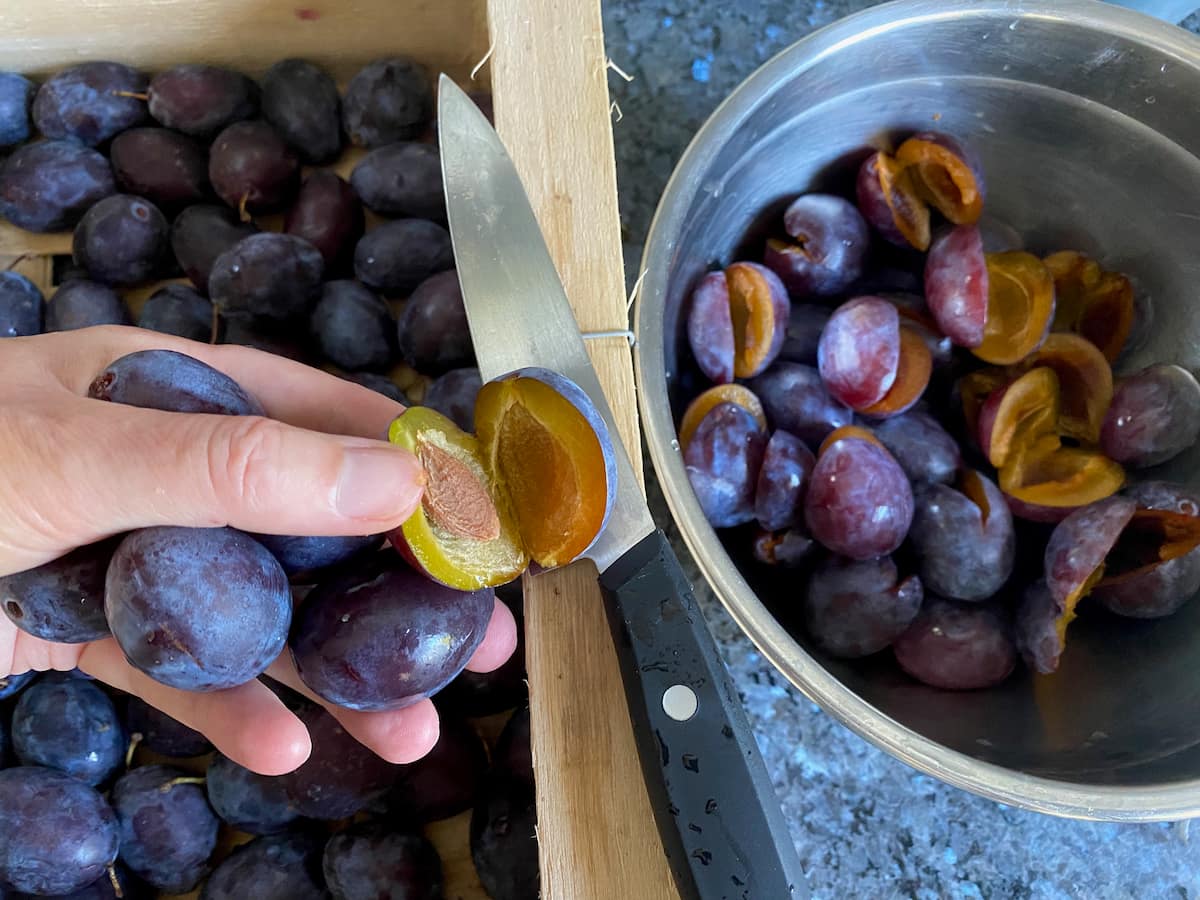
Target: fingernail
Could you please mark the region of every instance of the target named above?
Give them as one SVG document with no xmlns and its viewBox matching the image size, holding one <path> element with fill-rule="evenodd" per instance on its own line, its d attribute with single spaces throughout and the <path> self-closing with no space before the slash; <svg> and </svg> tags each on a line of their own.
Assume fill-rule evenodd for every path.
<svg viewBox="0 0 1200 900">
<path fill-rule="evenodd" d="M 349 447 L 345 450 L 335 498 L 335 507 L 340 514 L 349 518 L 386 520 L 406 517 L 418 501 L 424 486 L 424 471 L 414 456 L 406 450 L 382 446 L 369 447 Z"/>
</svg>

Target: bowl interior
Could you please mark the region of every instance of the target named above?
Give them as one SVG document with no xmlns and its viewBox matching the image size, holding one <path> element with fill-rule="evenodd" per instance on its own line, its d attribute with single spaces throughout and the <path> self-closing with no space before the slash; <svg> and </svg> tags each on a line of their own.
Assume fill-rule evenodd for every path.
<svg viewBox="0 0 1200 900">
<path fill-rule="evenodd" d="M 996 690 L 958 694 L 925 688 L 903 675 L 889 658 L 849 664 L 822 656 L 787 619 L 799 587 L 750 563 L 745 534 L 714 535 L 691 497 L 677 449 L 659 438 L 675 436 L 670 421 L 704 383 L 692 366 L 683 328 L 691 286 L 709 268 L 761 253 L 761 236 L 791 197 L 821 188 L 851 196 L 854 173 L 868 146 L 885 146 L 894 134 L 934 128 L 970 141 L 982 159 L 988 187 L 986 215 L 1017 230 L 1033 253 L 1079 248 L 1134 279 L 1143 313 L 1135 340 L 1117 372 L 1160 361 L 1200 368 L 1200 260 L 1200 41 L 1134 15 L 1087 2 L 1024 4 L 1018 12 L 1005 3 L 907 2 L 873 10 L 849 27 L 823 33 L 774 59 L 724 105 L 694 143 L 663 200 L 647 249 L 647 274 L 639 314 L 640 339 L 656 338 L 639 360 L 647 428 L 659 474 L 689 542 L 710 574 L 725 602 L 743 625 L 761 615 L 760 597 L 793 636 L 776 629 L 749 629 L 757 641 L 799 642 L 767 654 L 778 662 L 796 661 L 793 678 L 827 707 L 852 696 L 870 705 L 834 710 L 873 738 L 879 735 L 863 717 L 882 715 L 918 738 L 1002 768 L 1081 785 L 1146 786 L 1200 778 L 1200 677 L 1200 600 L 1162 621 L 1136 621 L 1085 611 L 1072 626 L 1060 671 L 1051 678 L 1014 677 Z M 1199 447 L 1144 475 L 1200 483 Z"/>
</svg>

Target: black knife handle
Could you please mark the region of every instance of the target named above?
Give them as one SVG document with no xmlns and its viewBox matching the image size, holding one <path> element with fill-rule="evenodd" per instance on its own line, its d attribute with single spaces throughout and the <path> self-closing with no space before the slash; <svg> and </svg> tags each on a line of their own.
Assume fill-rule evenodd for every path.
<svg viewBox="0 0 1200 900">
<path fill-rule="evenodd" d="M 683 900 L 797 900 L 808 897 L 807 885 L 777 798 L 742 707 L 677 559 L 660 529 L 644 539 L 600 576 L 647 787 L 676 884 Z M 685 718 L 695 697 L 695 713 Z"/>
</svg>

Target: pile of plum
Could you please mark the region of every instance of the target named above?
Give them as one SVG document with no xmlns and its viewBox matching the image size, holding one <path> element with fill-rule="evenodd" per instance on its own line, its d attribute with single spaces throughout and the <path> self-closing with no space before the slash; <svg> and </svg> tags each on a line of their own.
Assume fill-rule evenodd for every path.
<svg viewBox="0 0 1200 900">
<path fill-rule="evenodd" d="M 84 547 L 39 568 L 0 578 L 0 608 L 18 628 L 49 641 L 81 643 L 114 636 L 130 663 L 160 683 L 191 692 L 228 689 L 261 678 L 293 708 L 311 732 L 314 753 L 298 771 L 275 779 L 258 776 L 209 751 L 203 739 L 144 704 L 75 674 L 0 679 L 0 765 L 0 803 L 0 895 L 137 896 L 140 887 L 181 894 L 205 881 L 202 897 L 440 897 L 442 864 L 420 826 L 472 809 L 471 848 L 481 883 L 495 899 L 536 897 L 538 878 L 527 711 L 515 713 L 490 751 L 480 721 L 525 703 L 523 651 L 490 676 L 463 671 L 492 618 L 498 594 L 519 607 L 516 579 L 532 559 L 577 555 L 599 529 L 608 510 L 604 489 L 567 508 L 587 517 L 583 531 L 560 530 L 549 544 L 515 526 L 504 533 L 510 564 L 479 572 L 433 566 L 428 557 L 454 550 L 495 562 L 483 549 L 500 540 L 443 499 L 475 488 L 507 525 L 514 517 L 502 491 L 482 474 L 474 431 L 477 399 L 491 397 L 489 425 L 518 443 L 546 417 L 591 434 L 601 472 L 610 456 L 570 387 L 538 373 L 481 386 L 445 220 L 430 74 L 413 60 L 389 57 L 366 65 L 341 92 L 329 74 L 302 59 L 277 62 L 258 82 L 230 69 L 186 64 L 149 76 L 117 62 L 91 62 L 65 69 L 37 86 L 18 74 L 0 74 L 0 141 L 10 152 L 0 168 L 0 215 L 22 230 L 74 230 L 72 258 L 56 261 L 58 287 L 48 301 L 34 282 L 15 271 L 0 272 L 0 337 L 17 337 L 108 324 L 137 325 L 198 341 L 246 344 L 323 367 L 413 407 L 397 418 L 391 438 L 418 451 L 430 474 L 423 510 L 392 536 L 320 537 L 248 534 L 232 529 L 148 528 Z M 259 401 L 229 377 L 184 353 L 150 349 L 121 358 L 96 375 L 88 394 L 97 400 L 177 412 L 264 415 Z M 429 757 L 410 766 L 391 766 L 355 742 L 328 713 L 263 674 L 281 653 L 290 653 L 307 688 L 331 704 L 362 710 L 396 709 L 431 696 L 442 712 L 442 738 Z M 568 459 L 542 501 L 558 504 L 555 484 L 576 484 Z M 529 480 L 520 459 L 501 474 Z M 229 853 L 231 833 L 255 839 Z M 521 456 L 499 440 L 501 458 Z M 545 517 L 533 503 L 520 516 Z"/>
<path fill-rule="evenodd" d="M 413 765 L 389 765 L 349 737 L 328 713 L 281 685 L 272 687 L 311 729 L 314 755 L 301 769 L 284 777 L 259 776 L 215 752 L 205 738 L 142 702 L 75 672 L 0 677 L 0 898 L 62 896 L 83 900 L 137 899 L 195 891 L 205 900 L 309 900 L 387 897 L 438 900 L 443 896 L 443 864 L 421 827 L 470 811 L 470 836 L 475 864 L 484 888 L 495 898 L 537 898 L 538 874 L 528 709 L 517 709 L 497 733 L 497 714 L 524 702 L 523 668 L 518 660 L 491 676 L 468 675 L 439 701 L 444 725 L 433 753 Z"/>
<path fill-rule="evenodd" d="M 1160 364 L 1114 378 L 1112 366 L 1135 345 L 1148 317 L 1130 279 L 1073 250 L 1034 255 L 1013 230 L 983 216 L 986 192 L 983 169 L 969 147 L 945 133 L 914 133 L 894 149 L 864 152 L 851 199 L 832 193 L 810 193 L 794 199 L 765 241 L 746 244 L 762 261 L 740 260 L 700 278 L 691 295 L 686 328 L 698 383 L 679 419 L 678 438 L 691 483 L 704 514 L 748 567 L 792 570 L 766 598 L 783 620 L 800 623 L 816 646 L 834 657 L 861 658 L 889 649 L 907 674 L 939 689 L 973 689 L 996 685 L 1013 673 L 1019 656 L 1036 673 L 1056 672 L 1078 601 L 1119 616 L 1150 618 L 1170 615 L 1200 590 L 1200 493 L 1159 479 L 1128 483 L 1128 473 L 1162 464 L 1191 447 L 1200 433 L 1200 383 L 1179 365 Z"/>
</svg>

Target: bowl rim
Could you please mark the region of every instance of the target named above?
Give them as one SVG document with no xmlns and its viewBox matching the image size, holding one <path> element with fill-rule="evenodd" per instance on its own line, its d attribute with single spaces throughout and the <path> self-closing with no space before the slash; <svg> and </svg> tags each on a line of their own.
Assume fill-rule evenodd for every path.
<svg viewBox="0 0 1200 900">
<path fill-rule="evenodd" d="M 714 110 L 686 147 L 665 187 L 651 221 L 639 269 L 639 284 L 634 312 L 636 384 L 647 449 L 673 519 L 698 566 L 726 610 L 763 656 L 811 701 L 860 736 L 919 771 L 974 794 L 1025 809 L 1068 818 L 1137 822 L 1163 821 L 1200 816 L 1200 778 L 1133 786 L 1092 785 L 1035 775 L 977 759 L 924 736 L 888 716 L 847 687 L 809 654 L 764 606 L 728 556 L 691 490 L 676 438 L 665 373 L 663 317 L 668 272 L 681 217 L 726 136 L 772 94 L 779 81 L 807 69 L 849 45 L 893 29 L 967 15 L 1017 19 L 1057 20 L 1148 45 L 1200 69 L 1200 40 L 1178 26 L 1099 0 L 896 0 L 852 14 L 814 32 L 776 54 L 745 79 Z"/>
</svg>

